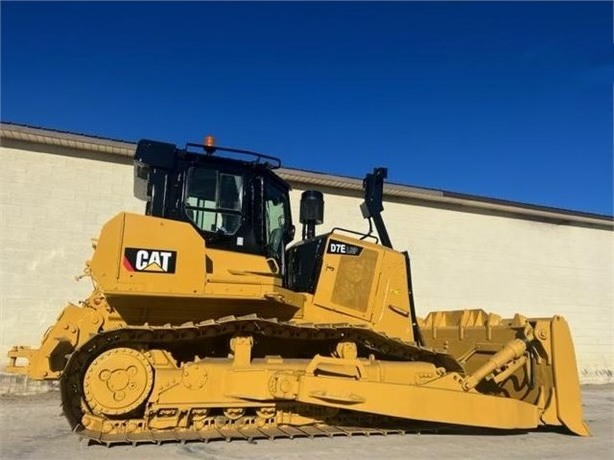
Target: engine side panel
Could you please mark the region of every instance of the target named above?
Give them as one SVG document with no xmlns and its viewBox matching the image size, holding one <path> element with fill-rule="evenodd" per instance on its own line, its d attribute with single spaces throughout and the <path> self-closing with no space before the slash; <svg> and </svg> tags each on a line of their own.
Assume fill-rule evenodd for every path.
<svg viewBox="0 0 614 460">
<path fill-rule="evenodd" d="M 120 213 L 103 227 L 95 253 L 90 264 L 92 275 L 107 294 L 125 293 L 157 295 L 179 295 L 190 296 L 203 294 L 206 282 L 205 275 L 205 243 L 189 224 L 158 218 L 125 213 Z"/>
</svg>

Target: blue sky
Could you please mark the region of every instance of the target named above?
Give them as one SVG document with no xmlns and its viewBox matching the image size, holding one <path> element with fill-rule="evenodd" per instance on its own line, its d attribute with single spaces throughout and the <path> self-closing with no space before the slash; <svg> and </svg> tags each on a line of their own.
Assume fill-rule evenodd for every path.
<svg viewBox="0 0 614 460">
<path fill-rule="evenodd" d="M 376 166 L 387 166 L 393 182 L 610 215 L 613 205 L 613 94 L 612 2 L 456 2 L 330 3 L 326 2 L 222 3 L 202 2 L 174 3 L 142 2 L 23 3 L 1 2 L 1 120 L 135 141 L 144 137 L 183 144 L 213 132 L 220 144 L 260 151 L 282 157 L 285 166 L 359 177 Z"/>
</svg>

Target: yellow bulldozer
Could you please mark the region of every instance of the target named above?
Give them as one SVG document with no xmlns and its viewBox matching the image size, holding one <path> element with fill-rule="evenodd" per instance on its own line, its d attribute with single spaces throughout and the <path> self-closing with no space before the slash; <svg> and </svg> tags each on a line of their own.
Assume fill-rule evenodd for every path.
<svg viewBox="0 0 614 460">
<path fill-rule="evenodd" d="M 517 314 L 508 320 L 482 310 L 432 311 L 423 320 L 415 315 L 409 253 L 394 251 L 382 215 L 385 168 L 376 168 L 364 178 L 362 212 L 370 227 L 366 233 L 340 228 L 316 236 L 315 227 L 323 222 L 324 203 L 321 191 L 303 191 L 300 204 L 301 237 L 296 242 L 290 209 L 289 185 L 274 172 L 282 164 L 277 158 L 245 150 L 220 147 L 208 136 L 204 144 L 177 145 L 148 140 L 139 141 L 134 158 L 134 195 L 146 202 L 145 216 L 121 212 L 104 225 L 83 275 L 93 278 L 94 292 L 79 305 L 68 304 L 45 334 L 38 349 L 16 346 L 9 353 L 8 371 L 43 380 L 59 380 L 64 413 L 72 429 L 85 438 L 102 444 L 345 435 L 455 429 L 530 430 L 547 427 L 584 436 L 590 433 L 583 420 L 578 374 L 570 331 L 563 317 L 530 318 Z"/>
</svg>

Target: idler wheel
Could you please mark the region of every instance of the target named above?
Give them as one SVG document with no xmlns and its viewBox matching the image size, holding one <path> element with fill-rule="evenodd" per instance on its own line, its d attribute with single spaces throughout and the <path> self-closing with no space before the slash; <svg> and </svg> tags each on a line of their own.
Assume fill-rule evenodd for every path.
<svg viewBox="0 0 614 460">
<path fill-rule="evenodd" d="M 131 348 L 116 348 L 104 352 L 92 362 L 85 373 L 84 382 L 84 394 L 86 402 L 94 414 L 117 415 L 127 414 L 141 405 L 148 397 L 153 385 L 153 370 L 151 365 L 144 354 Z"/>
</svg>

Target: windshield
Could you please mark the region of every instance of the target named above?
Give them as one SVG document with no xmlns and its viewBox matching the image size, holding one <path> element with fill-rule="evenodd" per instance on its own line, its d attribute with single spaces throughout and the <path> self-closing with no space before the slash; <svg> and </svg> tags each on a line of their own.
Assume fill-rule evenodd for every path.
<svg viewBox="0 0 614 460">
<path fill-rule="evenodd" d="M 199 167 L 201 168 L 191 168 L 188 173 L 185 201 L 184 203 L 187 216 L 200 229 L 207 232 L 221 233 L 227 235 L 234 235 L 238 230 L 241 224 L 242 215 L 243 177 L 239 175 L 231 174 L 212 169 Z"/>
</svg>

